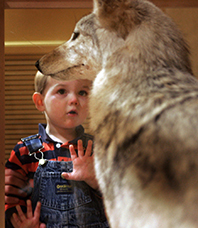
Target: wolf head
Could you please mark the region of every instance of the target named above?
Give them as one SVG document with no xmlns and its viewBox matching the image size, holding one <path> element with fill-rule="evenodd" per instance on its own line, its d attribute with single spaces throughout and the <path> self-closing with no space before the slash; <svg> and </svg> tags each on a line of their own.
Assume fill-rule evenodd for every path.
<svg viewBox="0 0 198 228">
<path fill-rule="evenodd" d="M 68 80 L 73 79 L 88 79 L 93 80 L 99 71 L 106 67 L 112 67 L 113 63 L 122 67 L 123 61 L 130 61 L 130 66 L 134 74 L 134 70 L 141 68 L 143 72 L 154 71 L 161 68 L 176 68 L 183 71 L 192 73 L 188 49 L 186 44 L 179 31 L 171 19 L 166 16 L 161 10 L 148 1 L 144 0 L 94 0 L 94 7 L 93 12 L 89 15 L 84 17 L 77 23 L 70 40 L 55 49 L 50 53 L 43 56 L 36 64 L 37 68 L 43 73 L 54 77 Z"/>
</svg>

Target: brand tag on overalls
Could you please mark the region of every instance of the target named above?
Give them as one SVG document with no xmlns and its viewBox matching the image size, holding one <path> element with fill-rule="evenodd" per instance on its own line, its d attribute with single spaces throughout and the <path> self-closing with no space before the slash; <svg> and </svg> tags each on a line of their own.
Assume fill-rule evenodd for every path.
<svg viewBox="0 0 198 228">
<path fill-rule="evenodd" d="M 72 185 L 71 185 L 68 183 L 57 183 L 55 186 L 55 190 L 56 194 L 66 194 L 70 193 L 70 195 L 73 191 L 72 190 Z"/>
</svg>

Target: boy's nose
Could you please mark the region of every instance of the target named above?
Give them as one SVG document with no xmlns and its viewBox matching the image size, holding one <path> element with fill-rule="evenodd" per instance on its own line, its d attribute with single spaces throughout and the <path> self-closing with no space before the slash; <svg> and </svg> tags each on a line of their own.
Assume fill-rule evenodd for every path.
<svg viewBox="0 0 198 228">
<path fill-rule="evenodd" d="M 79 103 L 78 100 L 77 96 L 75 94 L 71 94 L 70 97 L 69 102 L 70 106 L 71 104 L 76 105 Z"/>
</svg>

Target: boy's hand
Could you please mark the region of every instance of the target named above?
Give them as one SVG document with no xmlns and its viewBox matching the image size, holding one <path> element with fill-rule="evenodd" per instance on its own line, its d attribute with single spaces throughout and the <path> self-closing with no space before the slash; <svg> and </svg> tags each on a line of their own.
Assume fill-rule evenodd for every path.
<svg viewBox="0 0 198 228">
<path fill-rule="evenodd" d="M 32 209 L 31 201 L 27 199 L 27 215 L 25 215 L 22 211 L 20 206 L 18 204 L 16 207 L 18 214 L 18 216 L 15 212 L 13 215 L 13 220 L 14 220 L 13 224 L 15 228 L 46 228 L 46 225 L 44 223 L 40 224 L 39 220 L 40 214 L 41 204 L 42 203 L 38 202 L 33 216 Z"/>
<path fill-rule="evenodd" d="M 29 186 L 29 184 L 27 181 L 27 177 L 23 176 L 22 174 L 11 169 L 6 169 L 5 172 L 5 203 L 11 204 L 15 204 L 19 202 L 19 199 L 16 197 L 12 197 L 8 195 L 12 194 L 21 197 L 26 197 L 27 195 L 28 189 L 32 187 Z"/>
<path fill-rule="evenodd" d="M 71 156 L 71 160 L 73 161 L 73 172 L 69 173 L 63 172 L 62 174 L 62 178 L 70 180 L 81 181 L 85 181 L 88 185 L 94 189 L 98 189 L 98 183 L 95 176 L 94 162 L 94 158 L 92 154 L 91 156 L 92 150 L 92 141 L 90 140 L 88 141 L 88 145 L 84 154 L 84 152 L 82 140 L 79 140 L 78 143 L 78 157 L 73 145 L 70 145 L 69 148 Z"/>
</svg>

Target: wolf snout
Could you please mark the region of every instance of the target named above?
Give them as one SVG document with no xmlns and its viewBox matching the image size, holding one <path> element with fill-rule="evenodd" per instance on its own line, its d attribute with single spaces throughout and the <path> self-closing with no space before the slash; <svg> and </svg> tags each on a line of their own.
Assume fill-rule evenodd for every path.
<svg viewBox="0 0 198 228">
<path fill-rule="evenodd" d="M 36 68 L 42 73 L 42 71 L 40 67 L 39 60 L 37 60 L 37 62 L 35 64 Z"/>
</svg>

